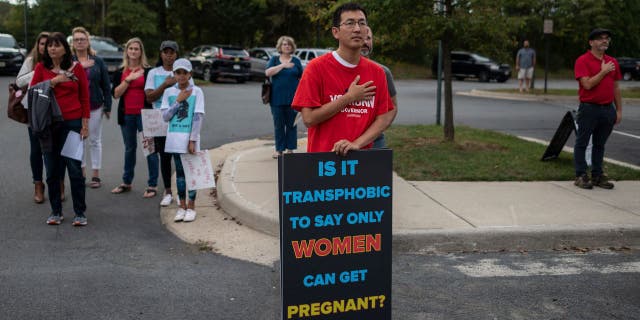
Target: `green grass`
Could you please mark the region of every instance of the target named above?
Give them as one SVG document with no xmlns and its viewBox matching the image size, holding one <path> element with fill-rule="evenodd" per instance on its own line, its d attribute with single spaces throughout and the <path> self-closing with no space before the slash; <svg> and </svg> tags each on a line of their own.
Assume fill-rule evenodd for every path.
<svg viewBox="0 0 640 320">
<path fill-rule="evenodd" d="M 558 159 L 544 162 L 540 161 L 546 146 L 522 140 L 514 136 L 461 126 L 455 128 L 455 142 L 446 142 L 443 138 L 443 127 L 434 125 L 426 126 L 422 125 L 404 126 L 396 125 L 388 129 L 385 134 L 390 148 L 394 150 L 394 170 L 406 180 L 431 181 L 527 181 L 574 180 L 573 156 L 563 151 Z M 605 163 L 605 171 L 613 180 L 640 180 L 640 171 Z"/>
<path fill-rule="evenodd" d="M 578 96 L 578 89 L 552 89 L 548 88 L 546 94 L 549 95 L 572 96 Z M 640 87 L 631 87 L 627 88 L 621 88 L 621 94 L 623 98 L 640 98 Z M 518 88 L 512 89 L 497 89 L 487 90 L 490 91 L 508 93 L 518 93 Z M 536 95 L 545 95 L 543 88 L 536 88 L 528 93 L 523 94 Z"/>
</svg>

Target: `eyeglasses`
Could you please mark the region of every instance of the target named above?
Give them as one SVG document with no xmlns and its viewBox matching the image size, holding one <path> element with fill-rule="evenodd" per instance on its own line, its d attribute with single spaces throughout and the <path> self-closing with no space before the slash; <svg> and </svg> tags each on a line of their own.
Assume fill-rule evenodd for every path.
<svg viewBox="0 0 640 320">
<path fill-rule="evenodd" d="M 352 19 L 350 19 L 343 22 L 338 25 L 340 26 L 344 26 L 348 29 L 354 29 L 357 24 L 360 28 L 362 28 L 369 26 L 368 25 L 367 21 L 363 19 L 357 21 Z"/>
<path fill-rule="evenodd" d="M 76 42 L 84 42 L 88 40 L 87 38 L 74 38 L 73 41 Z"/>
</svg>

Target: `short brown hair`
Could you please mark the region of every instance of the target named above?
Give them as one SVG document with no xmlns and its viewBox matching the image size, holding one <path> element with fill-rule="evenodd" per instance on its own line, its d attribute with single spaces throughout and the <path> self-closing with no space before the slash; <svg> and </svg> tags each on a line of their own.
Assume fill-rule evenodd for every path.
<svg viewBox="0 0 640 320">
<path fill-rule="evenodd" d="M 276 49 L 279 52 L 277 53 L 282 53 L 282 49 L 281 51 L 282 46 L 285 41 L 289 43 L 292 46 L 294 53 L 297 47 L 293 38 L 289 36 L 282 36 L 277 40 Z"/>
</svg>

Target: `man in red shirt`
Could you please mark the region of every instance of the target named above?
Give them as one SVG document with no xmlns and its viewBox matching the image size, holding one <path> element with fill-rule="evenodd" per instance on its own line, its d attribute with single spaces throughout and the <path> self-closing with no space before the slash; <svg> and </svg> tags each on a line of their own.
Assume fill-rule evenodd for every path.
<svg viewBox="0 0 640 320">
<path fill-rule="evenodd" d="M 368 32 L 366 11 L 358 4 L 348 3 L 337 8 L 333 15 L 332 35 L 338 40 L 339 45 L 337 50 L 312 60 L 307 66 L 302 76 L 291 106 L 301 112 L 302 118 L 308 129 L 308 152 L 334 152 L 345 156 L 349 150 L 370 148 L 374 139 L 385 129 L 392 120 L 393 115 L 389 113 L 394 107 L 388 91 L 386 77 L 382 68 L 370 60 L 361 58 L 360 52 Z"/>
<path fill-rule="evenodd" d="M 606 189 L 611 189 L 615 186 L 609 181 L 602 168 L 605 144 L 615 124 L 620 123 L 622 116 L 622 104 L 621 95 L 617 81 L 622 78 L 618 62 L 613 58 L 605 54 L 611 41 L 611 31 L 604 29 L 594 29 L 589 35 L 589 44 L 591 49 L 577 59 L 575 65 L 575 77 L 579 84 L 579 95 L 580 103 L 577 116 L 577 132 L 574 150 L 574 161 L 576 177 L 575 185 L 584 189 L 592 189 L 594 185 Z M 585 151 L 591 135 L 593 143 L 591 181 L 587 173 L 587 164 L 585 158 Z"/>
</svg>

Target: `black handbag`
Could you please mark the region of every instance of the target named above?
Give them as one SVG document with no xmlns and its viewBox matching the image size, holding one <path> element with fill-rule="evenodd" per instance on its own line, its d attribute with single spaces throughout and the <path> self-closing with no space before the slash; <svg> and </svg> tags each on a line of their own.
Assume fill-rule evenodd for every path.
<svg viewBox="0 0 640 320">
<path fill-rule="evenodd" d="M 7 112 L 9 118 L 24 124 L 28 123 L 28 118 L 27 111 L 21 101 L 26 91 L 27 90 L 22 90 L 14 83 L 9 84 L 9 98 Z M 17 92 L 21 92 L 24 94 L 17 97 Z"/>
<path fill-rule="evenodd" d="M 261 96 L 263 104 L 267 104 L 270 102 L 271 88 L 271 82 L 269 78 L 267 77 L 262 85 Z"/>
</svg>

